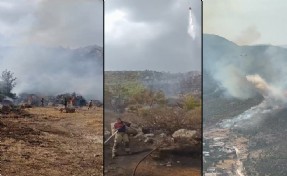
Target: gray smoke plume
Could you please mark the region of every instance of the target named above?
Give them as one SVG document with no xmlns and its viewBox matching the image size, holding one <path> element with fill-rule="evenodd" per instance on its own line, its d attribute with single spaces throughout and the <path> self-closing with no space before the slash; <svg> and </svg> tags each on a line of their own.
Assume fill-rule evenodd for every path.
<svg viewBox="0 0 287 176">
<path fill-rule="evenodd" d="M 261 35 L 258 31 L 256 27 L 254 26 L 249 26 L 248 28 L 242 31 L 240 35 L 236 38 L 235 43 L 239 44 L 240 45 L 247 45 L 252 44 L 258 40 L 260 39 Z"/>
<path fill-rule="evenodd" d="M 262 94 L 263 96 L 268 95 L 279 98 L 283 91 L 287 89 L 287 79 L 286 77 L 287 71 L 284 67 L 287 63 L 286 59 L 287 53 L 287 49 L 279 47 L 267 45 L 247 46 L 239 46 L 218 36 L 205 34 L 204 37 L 204 70 L 208 72 L 219 84 L 225 91 L 226 95 L 241 99 L 245 99 L 254 97 L 258 93 Z M 266 88 L 264 91 L 255 86 L 261 85 L 259 83 Z M 247 76 L 252 75 L 254 76 Z"/>
<path fill-rule="evenodd" d="M 0 61 L 0 70 L 8 69 L 12 71 L 18 79 L 14 92 L 19 93 L 39 93 L 43 95 L 53 95 L 61 93 L 72 92 L 80 93 L 87 98 L 92 99 L 98 99 L 102 100 L 103 84 L 103 64 L 101 56 L 95 52 L 102 52 L 101 48 L 92 46 L 78 49 L 52 48 L 35 47 L 15 48 L 7 48 L 2 53 Z"/>
<path fill-rule="evenodd" d="M 44 95 L 52 95 L 69 92 L 74 92 L 82 94 L 86 98 L 103 100 L 103 90 L 103 1 L 97 0 L 63 0 L 59 1 L 41 0 L 35 0 L 27 1 L 23 0 L 13 1 L 1 1 L 0 6 L 0 47 L 0 71 L 7 69 L 13 72 L 17 78 L 17 85 L 13 91 L 16 93 L 38 93 Z"/>
</svg>

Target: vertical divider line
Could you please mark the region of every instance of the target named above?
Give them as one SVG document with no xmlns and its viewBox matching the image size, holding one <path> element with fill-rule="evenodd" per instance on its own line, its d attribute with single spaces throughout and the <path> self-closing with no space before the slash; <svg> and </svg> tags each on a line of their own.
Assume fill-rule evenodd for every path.
<svg viewBox="0 0 287 176">
<path fill-rule="evenodd" d="M 204 131 L 203 126 L 203 0 L 201 0 L 201 139 L 202 137 L 201 142 L 201 175 L 203 175 L 203 129 Z"/>
<path fill-rule="evenodd" d="M 102 154 L 102 161 L 103 171 L 103 175 L 106 175 L 104 174 L 105 170 L 105 158 L 104 154 L 105 148 L 104 141 L 105 127 L 104 129 L 105 125 L 105 90 L 104 92 L 105 88 L 105 0 L 103 0 L 103 81 L 102 79 L 103 83 L 103 107 L 102 114 L 103 112 L 103 117 L 102 122 L 103 120 L 103 126 L 102 131 L 103 129 L 102 136 L 103 145 Z"/>
</svg>

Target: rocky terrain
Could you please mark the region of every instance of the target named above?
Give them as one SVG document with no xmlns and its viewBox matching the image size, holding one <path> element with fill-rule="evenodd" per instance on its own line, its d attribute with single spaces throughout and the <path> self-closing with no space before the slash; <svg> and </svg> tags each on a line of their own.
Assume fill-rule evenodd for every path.
<svg viewBox="0 0 287 176">
<path fill-rule="evenodd" d="M 128 155 L 125 153 L 122 145 L 118 157 L 112 160 L 111 154 L 113 142 L 113 139 L 106 144 L 104 152 L 105 160 L 105 175 L 110 176 L 122 176 L 135 174 L 137 176 L 146 176 L 150 175 L 167 176 L 178 175 L 182 176 L 197 175 L 201 175 L 201 138 L 200 129 L 196 130 L 179 130 L 171 134 L 165 133 L 164 130 L 144 130 L 134 123 L 130 126 L 138 131 L 136 136 L 130 136 L 130 143 L 132 154 Z M 106 112 L 105 127 L 105 140 L 111 135 L 111 123 L 115 121 L 117 115 L 112 112 Z M 124 114 L 125 118 L 123 120 L 134 122 L 132 119 L 131 114 Z"/>
</svg>

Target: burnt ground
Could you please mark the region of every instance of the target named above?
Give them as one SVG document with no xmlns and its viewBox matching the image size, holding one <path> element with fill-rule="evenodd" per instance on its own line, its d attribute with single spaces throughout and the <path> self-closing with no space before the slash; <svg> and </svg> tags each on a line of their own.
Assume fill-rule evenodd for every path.
<svg viewBox="0 0 287 176">
<path fill-rule="evenodd" d="M 286 117 L 287 109 L 283 108 L 265 116 L 257 117 L 246 121 L 243 126 L 234 128 L 230 131 L 228 140 L 232 145 L 242 147 L 246 152 L 246 157 L 242 160 L 244 171 L 246 175 L 286 175 L 287 171 L 287 152 L 286 148 L 287 142 L 286 138 L 287 119 Z M 209 113 L 204 113 L 204 133 L 218 129 L 217 123 L 221 122 L 221 120 L 231 118 L 260 103 L 263 99 L 258 97 L 246 100 L 242 102 L 231 99 L 224 99 L 224 97 L 217 97 L 209 96 L 207 101 L 204 100 L 204 110 Z M 244 138 L 249 142 L 245 142 L 244 146 L 236 142 L 238 138 Z"/>
<path fill-rule="evenodd" d="M 158 158 L 153 155 L 159 156 L 156 154 L 163 148 L 158 148 L 160 149 L 155 151 L 142 162 L 141 162 L 136 171 L 136 176 L 175 176 L 192 176 L 201 175 L 201 155 L 195 152 L 191 154 L 182 153 L 178 151 L 167 153 L 164 157 Z M 119 152 L 119 156 L 112 160 L 112 152 L 113 138 L 104 146 L 104 166 L 105 164 L 104 172 L 106 176 L 132 176 L 134 170 L 139 161 L 147 155 L 151 151 L 155 148 L 155 145 L 151 145 L 147 144 L 142 141 L 131 136 L 130 139 L 130 147 L 133 153 L 127 156 L 124 151 L 124 146 L 122 145 Z M 105 129 L 108 130 L 110 129 L 110 123 L 114 121 L 117 118 L 111 113 L 107 113 L 105 116 Z M 167 162 L 171 162 L 171 166 L 167 166 Z"/>
<path fill-rule="evenodd" d="M 287 139 L 286 134 L 287 130 L 287 117 L 286 119 L 287 108 L 284 108 L 265 117 L 260 124 L 252 128 L 247 127 L 238 131 L 245 136 L 249 137 L 249 143 L 248 150 L 250 151 L 250 155 L 244 163 L 246 170 L 248 175 L 252 175 L 256 174 L 263 175 L 286 175 L 287 171 L 287 151 L 286 147 L 287 143 Z"/>
<path fill-rule="evenodd" d="M 1 114 L 0 119 L 0 174 L 3 176 L 18 176 L 16 175 L 35 176 L 41 175 L 45 176 L 80 175 L 102 175 L 103 171 L 102 153 L 103 149 L 102 144 L 102 122 L 103 112 L 102 108 L 91 110 L 83 109 L 79 109 L 74 113 L 62 113 L 58 110 L 54 108 L 32 108 L 23 111 L 6 115 Z"/>
</svg>

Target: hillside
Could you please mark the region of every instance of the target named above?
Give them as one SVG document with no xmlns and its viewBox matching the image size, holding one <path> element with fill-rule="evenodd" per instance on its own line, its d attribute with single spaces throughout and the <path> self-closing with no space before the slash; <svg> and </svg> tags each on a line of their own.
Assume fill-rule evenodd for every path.
<svg viewBox="0 0 287 176">
<path fill-rule="evenodd" d="M 116 84 L 120 82 L 136 82 L 140 83 L 153 90 L 162 90 L 166 96 L 171 96 L 169 97 L 177 96 L 180 94 L 190 93 L 194 93 L 199 94 L 201 91 L 201 72 L 193 71 L 185 73 L 172 73 L 153 71 L 145 70 L 147 71 L 105 71 L 105 84 L 108 85 Z"/>
<path fill-rule="evenodd" d="M 206 144 L 204 150 L 209 153 L 204 158 L 205 162 L 204 167 L 205 171 L 215 168 L 217 172 L 224 173 L 228 172 L 234 175 L 240 174 L 249 175 L 284 175 L 286 172 L 286 135 L 283 134 L 287 125 L 284 114 L 286 114 L 286 102 L 284 96 L 280 91 L 285 92 L 287 87 L 286 76 L 286 70 L 284 67 L 287 63 L 287 48 L 268 45 L 239 46 L 219 36 L 206 34 L 203 37 L 203 81 L 203 100 L 204 140 Z M 246 75 L 258 75 L 265 86 L 260 89 L 247 81 Z M 218 149 L 211 149 L 213 145 L 218 145 L 222 143 L 224 145 Z M 272 90 L 277 90 L 279 96 L 272 96 Z M 226 127 L 222 126 L 223 123 L 233 125 Z M 231 151 L 225 150 L 231 147 Z"/>
</svg>

